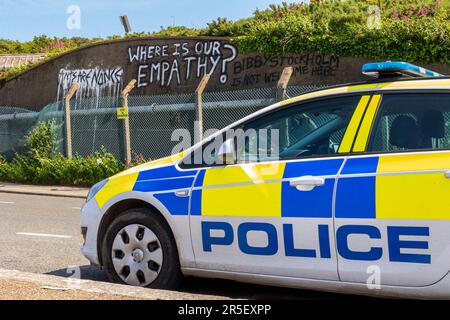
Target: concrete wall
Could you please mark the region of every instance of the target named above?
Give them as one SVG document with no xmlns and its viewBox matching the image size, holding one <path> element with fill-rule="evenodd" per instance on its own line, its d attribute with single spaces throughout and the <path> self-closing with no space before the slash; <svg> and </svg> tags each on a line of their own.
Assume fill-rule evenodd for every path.
<svg viewBox="0 0 450 320">
<path fill-rule="evenodd" d="M 360 68 L 368 59 L 340 57 L 319 54 L 306 54 L 279 56 L 267 56 L 256 53 L 252 54 L 240 54 L 236 48 L 223 38 L 199 37 L 185 38 L 149 37 L 111 41 L 88 46 L 57 57 L 0 84 L 0 106 L 24 107 L 33 110 L 39 110 L 46 105 L 62 99 L 72 83 L 77 82 L 82 85 L 77 95 L 88 97 L 103 95 L 118 95 L 123 86 L 133 79 L 138 79 L 138 87 L 130 94 L 137 95 L 172 94 L 193 92 L 204 74 L 211 73 L 212 77 L 206 91 L 225 90 L 235 90 L 259 87 L 275 87 L 284 67 L 293 65 L 294 71 L 290 84 L 295 85 L 327 84 L 331 85 L 368 79 L 360 74 Z M 433 65 L 434 70 L 449 74 L 450 70 L 449 66 Z"/>
</svg>

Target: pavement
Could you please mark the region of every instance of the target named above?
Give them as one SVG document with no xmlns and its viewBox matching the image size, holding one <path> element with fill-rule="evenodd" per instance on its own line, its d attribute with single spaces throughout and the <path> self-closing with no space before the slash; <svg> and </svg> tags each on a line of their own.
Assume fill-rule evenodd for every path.
<svg viewBox="0 0 450 320">
<path fill-rule="evenodd" d="M 85 291 L 69 289 L 57 287 L 42 286 L 35 283 L 36 282 L 17 281 L 8 279 L 0 281 L 0 300 L 134 300 L 139 298 L 111 294 L 87 292 Z"/>
<path fill-rule="evenodd" d="M 78 187 L 64 186 L 43 186 L 29 185 L 10 183 L 4 182 L 0 182 L 0 192 L 3 193 L 26 194 L 33 195 L 42 195 L 58 197 L 68 197 L 75 198 L 86 199 L 89 189 L 89 188 Z"/>
<path fill-rule="evenodd" d="M 165 300 L 226 300 L 227 297 L 185 293 L 173 291 L 152 289 L 88 280 L 82 280 L 75 278 L 64 278 L 56 276 L 44 275 L 13 270 L 6 270 L 0 269 L 0 300 L 7 300 L 69 300 L 77 299 L 86 300 L 121 300 L 128 299 Z"/>
<path fill-rule="evenodd" d="M 109 283 L 104 271 L 95 266 L 91 266 L 89 262 L 81 253 L 82 237 L 80 233 L 79 217 L 80 209 L 85 200 L 77 198 L 63 198 L 51 196 L 7 193 L 0 192 L 0 263 L 0 299 L 9 297 L 20 299 L 64 299 L 72 295 L 81 299 L 123 299 L 123 296 L 140 299 L 225 299 L 226 297 L 217 293 L 211 294 L 199 292 L 153 290 Z M 67 289 L 67 279 L 69 283 L 80 281 L 81 288 L 76 290 L 72 287 Z"/>
<path fill-rule="evenodd" d="M 85 200 L 81 198 L 81 192 L 88 192 L 79 188 L 73 188 L 79 193 L 77 197 L 70 196 L 70 188 L 64 187 L 41 187 L 0 184 L 5 187 L 0 187 L 0 242 L 0 300 L 5 294 L 4 288 L 10 286 L 14 290 L 25 287 L 23 278 L 2 278 L 1 270 L 15 270 L 64 280 L 65 278 L 89 280 L 91 285 L 98 285 L 103 286 L 108 280 L 104 271 L 95 266 L 91 266 L 89 262 L 81 253 L 80 249 L 83 241 L 80 232 L 79 216 L 81 207 Z M 247 299 L 354 299 L 354 296 L 247 284 L 227 280 L 194 278 L 188 277 L 177 291 L 173 291 L 174 296 L 161 295 L 175 299 L 179 297 L 186 299 L 222 299 L 226 298 Z M 67 292 L 58 292 L 63 290 L 42 289 L 39 282 L 30 286 L 30 298 L 36 297 L 33 292 L 44 292 L 64 298 Z M 101 299 L 103 291 L 85 298 Z M 46 194 L 55 191 L 59 192 L 58 196 Z M 25 277 L 25 282 L 30 282 L 30 278 Z M 80 292 L 73 291 L 77 297 Z M 148 297 L 137 296 L 139 299 Z M 13 295 L 19 298 L 23 296 Z"/>
</svg>

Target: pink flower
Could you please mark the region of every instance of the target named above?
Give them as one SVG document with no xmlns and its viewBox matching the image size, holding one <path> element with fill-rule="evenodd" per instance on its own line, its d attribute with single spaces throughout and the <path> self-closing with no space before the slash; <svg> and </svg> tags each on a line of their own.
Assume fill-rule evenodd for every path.
<svg viewBox="0 0 450 320">
<path fill-rule="evenodd" d="M 392 13 L 392 17 L 396 19 L 399 19 L 399 14 L 397 10 L 398 9 L 394 9 Z"/>
<path fill-rule="evenodd" d="M 428 8 L 423 4 L 421 8 L 421 12 L 422 16 L 427 16 L 428 14 Z"/>
</svg>

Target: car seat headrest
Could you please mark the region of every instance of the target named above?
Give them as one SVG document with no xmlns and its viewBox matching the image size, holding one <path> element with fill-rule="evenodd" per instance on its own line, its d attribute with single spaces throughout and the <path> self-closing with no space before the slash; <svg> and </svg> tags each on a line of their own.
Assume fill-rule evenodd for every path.
<svg viewBox="0 0 450 320">
<path fill-rule="evenodd" d="M 416 121 L 412 116 L 405 115 L 401 115 L 396 117 L 392 123 L 390 130 L 390 144 L 397 147 L 401 148 L 410 149 L 417 149 L 419 145 L 420 135 L 419 128 Z"/>
</svg>

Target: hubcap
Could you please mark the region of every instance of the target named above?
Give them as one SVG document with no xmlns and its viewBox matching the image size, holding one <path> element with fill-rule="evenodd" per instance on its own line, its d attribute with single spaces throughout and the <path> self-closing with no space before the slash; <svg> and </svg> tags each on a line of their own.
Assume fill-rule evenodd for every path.
<svg viewBox="0 0 450 320">
<path fill-rule="evenodd" d="M 138 224 L 132 224 L 127 226 L 118 232 L 114 239 L 112 247 L 112 260 L 114 268 L 119 277 L 127 284 L 139 286 L 147 286 L 155 280 L 160 272 L 163 261 L 163 255 L 160 242 L 156 235 L 148 227 Z"/>
<path fill-rule="evenodd" d="M 140 249 L 138 248 L 134 250 L 132 254 L 134 261 L 139 263 L 143 260 L 144 256 L 144 252 Z"/>
</svg>

